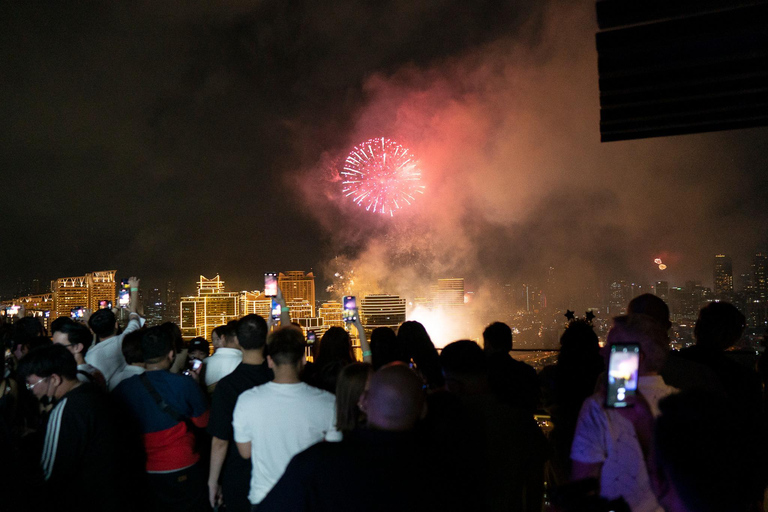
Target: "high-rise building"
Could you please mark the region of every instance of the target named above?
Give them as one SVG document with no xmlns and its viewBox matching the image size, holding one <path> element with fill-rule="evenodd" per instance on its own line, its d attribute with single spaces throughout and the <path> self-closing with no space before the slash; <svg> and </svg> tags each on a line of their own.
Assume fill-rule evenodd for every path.
<svg viewBox="0 0 768 512">
<path fill-rule="evenodd" d="M 760 252 L 755 255 L 752 264 L 752 286 L 754 295 L 756 299 L 762 302 L 768 300 L 768 254 Z"/>
<path fill-rule="evenodd" d="M 310 318 L 314 317 L 313 312 L 313 307 L 308 300 L 301 298 L 294 298 L 296 299 L 286 300 L 286 306 L 290 308 L 290 316 L 292 321 L 304 318 Z"/>
<path fill-rule="evenodd" d="M 658 297 L 667 302 L 669 298 L 669 283 L 666 281 L 657 281 L 655 287 L 655 293 Z"/>
<path fill-rule="evenodd" d="M 271 303 L 272 299 L 257 291 L 250 292 L 246 291 L 241 292 L 239 300 L 240 304 L 239 309 L 242 316 L 252 314 L 256 314 L 265 319 L 267 319 L 271 313 Z"/>
<path fill-rule="evenodd" d="M 224 288 L 224 282 L 217 274 L 215 278 L 209 279 L 201 275 L 196 296 L 182 297 L 180 303 L 181 314 L 180 327 L 184 338 L 189 339 L 200 336 L 210 340 L 212 330 L 218 326 L 240 317 L 239 302 L 240 292 L 227 292 Z"/>
<path fill-rule="evenodd" d="M 362 299 L 359 311 L 361 316 L 361 322 L 367 330 L 372 330 L 378 327 L 390 327 L 395 329 L 401 324 L 406 321 L 406 300 L 401 298 L 397 295 L 379 294 L 367 295 Z"/>
<path fill-rule="evenodd" d="M 144 307 L 144 312 L 147 324 L 150 326 L 162 325 L 165 307 L 163 290 L 159 288 L 151 288 L 145 291 L 142 303 Z"/>
<path fill-rule="evenodd" d="M 167 281 L 165 287 L 164 307 L 163 314 L 163 322 L 170 322 L 179 323 L 180 319 L 179 314 L 180 300 L 180 296 L 173 281 Z"/>
<path fill-rule="evenodd" d="M 342 304 L 336 301 L 329 301 L 322 304 L 318 310 L 318 316 L 323 319 L 325 325 L 331 327 L 335 326 L 340 327 L 344 327 L 344 323 L 342 315 L 343 308 Z"/>
<path fill-rule="evenodd" d="M 733 294 L 733 274 L 731 258 L 723 254 L 717 254 L 714 258 L 714 268 L 713 277 L 715 298 L 719 300 L 730 300 Z"/>
<path fill-rule="evenodd" d="M 51 283 L 54 302 L 55 316 L 70 316 L 71 309 L 81 307 L 88 308 L 95 312 L 99 307 L 99 301 L 106 300 L 116 304 L 116 295 L 115 278 L 116 270 L 87 273 L 83 276 L 60 278 Z"/>
<path fill-rule="evenodd" d="M 463 307 L 465 290 L 463 278 L 449 278 L 447 279 L 438 279 L 437 287 L 435 291 L 434 301 L 435 307 L 450 308 L 454 308 Z"/>
<path fill-rule="evenodd" d="M 287 303 L 296 299 L 303 299 L 309 302 L 313 313 L 309 316 L 314 316 L 315 306 L 315 284 L 313 272 L 306 273 L 300 271 L 279 272 L 278 279 L 278 284 Z"/>
</svg>

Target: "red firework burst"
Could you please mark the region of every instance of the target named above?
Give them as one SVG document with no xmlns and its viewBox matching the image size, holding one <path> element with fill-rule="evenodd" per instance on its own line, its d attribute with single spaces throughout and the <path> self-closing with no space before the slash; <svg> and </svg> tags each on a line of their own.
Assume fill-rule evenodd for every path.
<svg viewBox="0 0 768 512">
<path fill-rule="evenodd" d="M 376 212 L 393 216 L 394 212 L 413 203 L 417 194 L 423 194 L 424 186 L 420 184 L 421 175 L 415 155 L 394 141 L 382 137 L 368 140 L 354 147 L 345 160 L 340 172 L 343 182 L 343 192 L 346 197 L 350 197 L 354 203 L 368 211 Z"/>
</svg>

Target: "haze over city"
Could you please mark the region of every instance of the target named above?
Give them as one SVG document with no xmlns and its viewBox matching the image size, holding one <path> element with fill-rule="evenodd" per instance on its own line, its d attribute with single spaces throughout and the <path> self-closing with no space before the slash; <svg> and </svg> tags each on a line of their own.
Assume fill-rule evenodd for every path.
<svg viewBox="0 0 768 512">
<path fill-rule="evenodd" d="M 543 283 L 552 278 L 561 301 L 580 309 L 592 306 L 594 291 L 614 279 L 681 284 L 690 279 L 712 287 L 712 259 L 719 252 L 732 256 L 735 275 L 749 271 L 750 259 L 768 245 L 766 128 L 600 144 L 594 2 L 478 2 L 462 7 L 436 0 L 432 2 L 386 2 L 366 7 L 350 1 L 327 6 L 240 2 L 54 6 L 56 17 L 31 5 L 4 5 L 0 19 L 0 48 L 4 68 L 0 163 L 7 174 L 2 196 L 6 229 L 0 253 L 5 265 L 0 280 L 0 296 L 11 297 L 19 281 L 46 280 L 103 269 L 119 269 L 120 276 L 139 275 L 147 284 L 173 280 L 183 293 L 191 293 L 199 275 L 221 275 L 232 290 L 261 289 L 264 271 L 315 270 L 320 296 L 337 272 L 354 269 L 359 279 L 353 292 L 389 292 L 413 298 L 439 277 L 462 277 L 481 301 L 497 283 Z M 424 194 L 392 216 L 368 212 L 343 195 L 339 166 L 354 145 L 373 137 L 389 137 L 418 155 Z M 668 266 L 659 271 L 657 257 Z"/>
</svg>

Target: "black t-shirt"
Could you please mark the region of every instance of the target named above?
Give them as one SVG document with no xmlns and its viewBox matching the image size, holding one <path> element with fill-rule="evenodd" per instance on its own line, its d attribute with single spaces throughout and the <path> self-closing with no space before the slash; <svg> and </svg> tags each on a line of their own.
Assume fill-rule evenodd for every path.
<svg viewBox="0 0 768 512">
<path fill-rule="evenodd" d="M 207 430 L 209 434 L 223 440 L 229 441 L 228 453 L 222 471 L 222 484 L 235 477 L 239 481 L 244 480 L 243 475 L 248 475 L 248 483 L 250 479 L 251 462 L 239 456 L 233 437 L 233 429 L 232 425 L 233 413 L 237 400 L 240 394 L 254 387 L 271 381 L 275 376 L 265 361 L 262 365 L 254 365 L 242 363 L 237 366 L 234 371 L 219 381 L 214 391 Z"/>
</svg>

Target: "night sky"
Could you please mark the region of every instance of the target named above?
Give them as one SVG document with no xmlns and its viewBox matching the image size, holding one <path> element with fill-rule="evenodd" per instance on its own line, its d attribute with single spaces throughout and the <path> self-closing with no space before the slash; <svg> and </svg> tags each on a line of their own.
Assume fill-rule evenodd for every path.
<svg viewBox="0 0 768 512">
<path fill-rule="evenodd" d="M 416 1 L 344 2 L 293 1 L 76 2 L 4 2 L 0 7 L 0 119 L 0 167 L 3 171 L 0 294 L 13 293 L 17 280 L 46 279 L 116 268 L 120 277 L 137 274 L 150 284 L 173 278 L 182 291 L 192 291 L 198 275 L 220 275 L 233 289 L 261 289 L 263 271 L 314 270 L 326 280 L 341 259 L 367 278 L 366 291 L 412 292 L 430 278 L 462 276 L 477 290 L 487 281 L 540 279 L 552 265 L 564 293 L 574 293 L 603 275 L 650 281 L 698 279 L 711 286 L 712 256 L 721 251 L 734 257 L 734 273 L 746 272 L 751 255 L 768 245 L 768 149 L 766 128 L 600 144 L 594 2 Z M 343 200 L 335 168 L 353 144 L 379 135 L 395 139 L 420 156 L 427 191 L 417 204 L 393 219 L 374 216 Z M 669 267 L 661 277 L 652 261 L 661 255 Z"/>
</svg>

